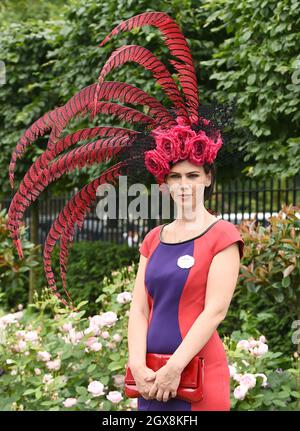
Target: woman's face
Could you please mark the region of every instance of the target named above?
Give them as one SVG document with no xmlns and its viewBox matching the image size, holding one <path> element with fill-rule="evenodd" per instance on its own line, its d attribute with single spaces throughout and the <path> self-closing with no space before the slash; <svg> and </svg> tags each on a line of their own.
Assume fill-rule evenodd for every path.
<svg viewBox="0 0 300 431">
<path fill-rule="evenodd" d="M 199 203 L 204 204 L 204 188 L 210 186 L 211 182 L 211 173 L 206 174 L 204 170 L 203 166 L 199 166 L 192 163 L 187 160 L 176 162 L 173 166 L 172 166 L 169 173 L 165 178 L 165 182 L 169 189 L 171 195 L 178 207 L 183 209 L 188 208 L 194 210 Z"/>
</svg>

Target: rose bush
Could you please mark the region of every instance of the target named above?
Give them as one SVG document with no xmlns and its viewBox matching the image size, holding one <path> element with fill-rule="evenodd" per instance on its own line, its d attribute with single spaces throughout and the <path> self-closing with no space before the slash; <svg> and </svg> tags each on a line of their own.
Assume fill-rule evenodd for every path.
<svg viewBox="0 0 300 431">
<path fill-rule="evenodd" d="M 78 304 L 79 312 L 72 313 L 62 307 L 57 298 L 46 288 L 40 296 L 35 295 L 34 302 L 24 310 L 19 305 L 19 310 L 4 314 L 0 318 L 0 410 L 136 410 L 137 400 L 124 398 L 123 390 L 125 365 L 127 361 L 126 334 L 129 304 L 131 300 L 130 288 L 134 281 L 134 265 L 114 274 L 114 285 L 107 282 L 98 301 L 99 305 L 109 310 L 93 316 L 84 317 L 86 301 Z"/>
<path fill-rule="evenodd" d="M 224 344 L 227 354 L 231 379 L 231 409 L 251 411 L 258 410 L 300 410 L 300 393 L 297 378 L 299 374 L 299 355 L 295 351 L 289 359 L 289 365 L 284 371 L 281 367 L 287 358 L 282 358 L 282 352 L 273 352 L 269 351 L 266 337 L 263 335 L 256 339 L 251 336 L 247 338 L 243 338 L 243 334 L 237 331 L 229 337 L 224 337 Z"/>
<path fill-rule="evenodd" d="M 135 264 L 113 273 L 113 281 L 105 279 L 103 291 L 96 301 L 99 306 L 99 313 L 86 317 L 85 300 L 78 305 L 80 312 L 72 313 L 62 307 L 57 298 L 46 288 L 40 296 L 35 295 L 34 302 L 24 310 L 21 304 L 17 309 L 0 313 L 0 410 L 116 410 L 121 411 L 137 409 L 137 399 L 128 399 L 124 393 L 125 366 L 128 356 L 127 330 L 128 324 L 128 315 L 137 268 Z M 281 352 L 270 352 L 264 335 L 255 340 L 249 335 L 236 331 L 229 337 L 225 337 L 224 342 L 229 360 L 229 367 L 231 375 L 232 410 L 298 410 L 299 394 L 296 377 L 298 358 L 291 355 L 291 358 L 284 358 Z"/>
</svg>

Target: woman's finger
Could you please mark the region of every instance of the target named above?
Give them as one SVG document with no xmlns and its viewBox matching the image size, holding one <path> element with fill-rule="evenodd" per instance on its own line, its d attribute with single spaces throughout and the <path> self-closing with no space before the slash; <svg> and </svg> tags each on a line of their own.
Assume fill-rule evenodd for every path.
<svg viewBox="0 0 300 431">
<path fill-rule="evenodd" d="M 156 396 L 157 388 L 157 386 L 154 382 L 152 386 L 150 389 L 149 393 L 149 397 L 152 398 Z"/>
<path fill-rule="evenodd" d="M 163 402 L 167 402 L 169 399 L 170 392 L 169 390 L 165 390 L 163 394 Z"/>
<path fill-rule="evenodd" d="M 164 392 L 163 390 L 159 388 L 157 391 L 156 398 L 157 400 L 161 402 L 162 400 L 163 392 Z"/>
</svg>

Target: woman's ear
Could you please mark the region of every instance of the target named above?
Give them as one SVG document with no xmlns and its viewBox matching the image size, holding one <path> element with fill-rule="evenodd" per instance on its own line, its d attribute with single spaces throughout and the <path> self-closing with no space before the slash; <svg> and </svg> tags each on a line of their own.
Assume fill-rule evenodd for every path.
<svg viewBox="0 0 300 431">
<path fill-rule="evenodd" d="M 206 179 L 205 186 L 208 187 L 211 185 L 212 181 L 211 175 L 211 171 L 207 174 L 206 175 Z"/>
</svg>

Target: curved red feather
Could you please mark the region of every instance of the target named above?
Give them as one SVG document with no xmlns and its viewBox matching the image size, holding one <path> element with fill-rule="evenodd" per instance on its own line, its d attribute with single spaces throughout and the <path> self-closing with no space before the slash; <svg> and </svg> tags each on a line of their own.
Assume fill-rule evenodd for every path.
<svg viewBox="0 0 300 431">
<path fill-rule="evenodd" d="M 125 82 L 111 81 L 104 81 L 98 91 L 97 100 L 111 100 L 113 99 L 118 100 L 123 103 L 129 103 L 135 105 L 143 105 L 149 107 L 149 115 L 153 116 L 157 123 L 164 127 L 168 128 L 177 124 L 174 118 L 169 112 L 158 100 L 141 89 Z M 94 107 L 90 104 L 86 109 L 91 109 Z"/>
<path fill-rule="evenodd" d="M 16 193 L 11 204 L 14 209 L 14 219 L 10 216 L 8 220 L 8 228 L 15 245 L 17 246 L 19 224 L 23 217 L 26 209 L 40 194 L 50 183 L 64 174 L 73 170 L 77 167 L 80 168 L 88 164 L 99 163 L 108 160 L 114 155 L 121 151 L 124 146 L 130 144 L 131 136 L 138 134 L 139 132 L 128 129 L 125 133 L 122 129 L 118 136 L 114 136 L 104 140 L 97 140 L 74 149 L 61 156 L 55 161 L 39 172 L 35 181 L 29 185 L 29 191 L 24 189 L 20 185 L 20 191 Z"/>
<path fill-rule="evenodd" d="M 138 45 L 126 45 L 119 48 L 114 51 L 104 65 L 100 73 L 95 94 L 95 103 L 96 103 L 100 89 L 106 75 L 112 70 L 120 65 L 125 63 L 128 61 L 133 61 L 141 65 L 152 72 L 158 84 L 160 84 L 165 92 L 173 103 L 179 115 L 185 119 L 188 125 L 190 124 L 187 109 L 182 97 L 177 86 L 170 73 L 164 64 L 150 51 L 148 49 Z"/>
<path fill-rule="evenodd" d="M 43 154 L 39 156 L 26 173 L 19 187 L 18 193 L 22 192 L 22 196 L 26 199 L 30 194 L 33 195 L 38 196 L 36 189 L 33 189 L 33 185 L 36 184 L 38 190 L 42 191 L 38 184 L 38 175 L 44 168 L 49 166 L 50 162 L 60 153 L 78 142 L 83 141 L 89 138 L 99 137 L 122 136 L 131 133 L 131 129 L 106 126 L 99 127 L 83 129 L 68 135 L 57 142 L 51 151 L 47 149 Z M 20 196 L 16 193 L 11 202 L 8 212 L 8 226 L 14 226 L 17 232 L 21 220 L 23 216 L 23 214 L 19 212 L 19 216 L 17 216 L 17 210 L 19 210 L 20 203 L 24 208 L 24 204 L 20 200 Z M 20 246 L 19 242 L 15 242 L 19 254 L 20 256 Z"/>
<path fill-rule="evenodd" d="M 61 276 L 64 289 L 68 297 L 72 301 L 71 297 L 67 291 L 66 282 L 67 260 L 68 254 L 68 240 L 71 246 L 74 236 L 74 232 L 76 223 L 81 230 L 86 213 L 90 211 L 90 207 L 96 199 L 96 192 L 99 185 L 106 183 L 115 183 L 115 178 L 122 174 L 120 170 L 127 162 L 120 162 L 105 171 L 97 178 L 85 186 L 74 196 L 67 203 L 56 218 L 51 227 L 46 238 L 44 248 L 44 267 L 45 273 L 49 287 L 53 290 L 56 295 L 57 289 L 53 272 L 51 266 L 51 254 L 57 242 L 61 236 L 61 249 L 60 258 Z M 68 305 L 65 301 L 64 305 Z"/>
<path fill-rule="evenodd" d="M 179 73 L 179 77 L 183 92 L 187 101 L 191 116 L 191 122 L 197 125 L 199 117 L 198 111 L 199 105 L 199 97 L 196 73 L 192 57 L 189 46 L 177 23 L 168 15 L 163 12 L 147 12 L 136 15 L 118 24 L 102 41 L 98 46 L 102 46 L 109 41 L 112 37 L 120 32 L 129 31 L 134 28 L 141 27 L 147 25 L 156 27 L 161 31 L 165 44 L 167 45 L 172 55 L 182 61 L 182 64 L 170 61 Z"/>
<path fill-rule="evenodd" d="M 94 94 L 96 87 L 96 83 L 82 89 L 69 100 L 66 104 L 47 113 L 33 123 L 23 134 L 19 140 L 14 151 L 13 151 L 9 168 L 9 177 L 12 190 L 14 187 L 14 171 L 17 158 L 21 157 L 28 145 L 32 143 L 40 136 L 44 136 L 45 132 L 51 129 L 51 133 L 49 139 L 49 147 L 57 141 L 63 129 L 73 117 L 83 110 L 90 101 L 94 99 Z"/>
</svg>

